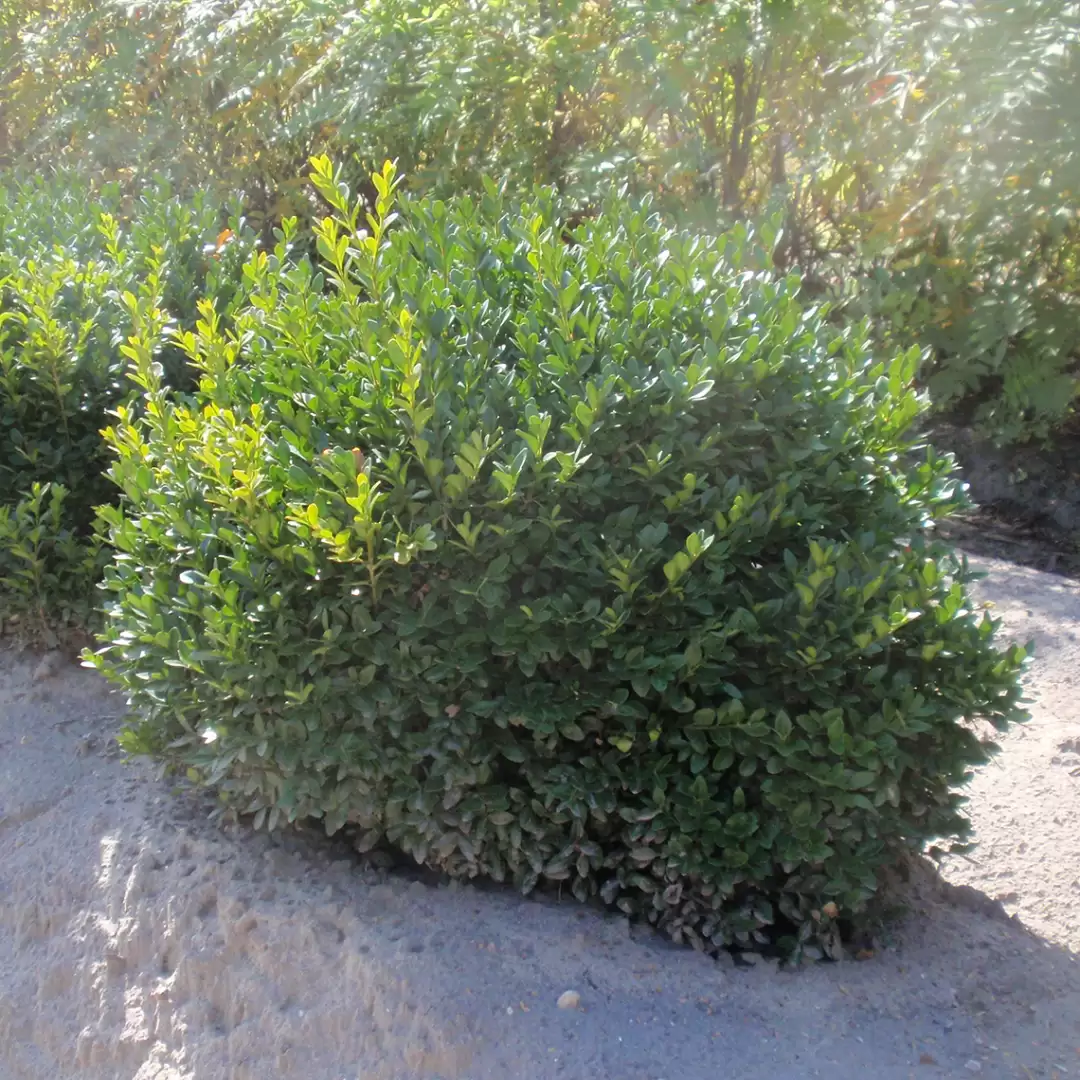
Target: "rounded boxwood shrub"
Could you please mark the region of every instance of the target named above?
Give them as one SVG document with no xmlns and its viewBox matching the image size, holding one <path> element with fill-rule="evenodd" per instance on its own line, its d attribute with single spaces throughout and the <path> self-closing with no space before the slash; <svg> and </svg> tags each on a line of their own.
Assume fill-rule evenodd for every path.
<svg viewBox="0 0 1080 1080">
<path fill-rule="evenodd" d="M 320 817 L 330 832 L 349 826 L 361 850 L 385 840 L 447 874 L 511 880 L 525 890 L 556 881 L 580 899 L 597 896 L 700 946 L 748 945 L 784 930 L 821 939 L 874 894 L 878 871 L 901 851 L 965 833 L 957 788 L 988 752 L 968 723 L 980 716 L 1001 727 L 1016 716 L 1022 649 L 996 650 L 993 622 L 973 609 L 965 590 L 968 571 L 929 531 L 962 497 L 951 465 L 908 434 L 923 405 L 912 386 L 915 355 L 875 361 L 858 326 L 839 332 L 797 299 L 798 280 L 774 275 L 749 229 L 712 239 L 670 231 L 644 207 L 612 201 L 593 220 L 568 231 L 552 194 L 512 210 L 493 188 L 480 200 L 395 202 L 393 169 L 375 175 L 379 203 L 367 218 L 321 159 L 313 179 L 335 213 L 318 227 L 322 266 L 288 262 L 289 222 L 274 253 L 258 253 L 247 267 L 250 304 L 229 334 L 208 325 L 183 340 L 203 378 L 186 404 L 164 400 L 148 358 L 138 368 L 150 402 L 141 420 L 124 411 L 110 433 L 123 504 L 107 513 L 117 558 L 107 572 L 107 623 L 95 664 L 124 687 L 137 717 L 127 747 L 157 754 L 219 788 L 225 803 L 268 824 Z"/>
</svg>

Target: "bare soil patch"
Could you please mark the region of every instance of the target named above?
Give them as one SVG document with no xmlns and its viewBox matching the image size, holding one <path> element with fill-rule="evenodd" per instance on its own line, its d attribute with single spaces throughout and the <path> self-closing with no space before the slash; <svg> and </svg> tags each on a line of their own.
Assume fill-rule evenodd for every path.
<svg viewBox="0 0 1080 1080">
<path fill-rule="evenodd" d="M 970 859 L 949 859 L 942 875 L 920 863 L 898 889 L 908 915 L 883 927 L 870 958 L 783 972 L 765 960 L 743 968 L 675 948 L 617 918 L 567 902 L 528 901 L 504 891 L 438 887 L 342 857 L 333 845 L 302 833 L 271 836 L 209 826 L 201 799 L 156 779 L 147 764 L 122 762 L 115 747 L 120 707 L 95 675 L 12 652 L 0 654 L 0 1080 L 406 1080 L 609 1080 L 751 1080 L 958 1077 L 1080 1077 L 1080 588 L 1064 578 L 983 558 L 993 575 L 979 590 L 995 603 L 1010 635 L 1038 643 L 1030 678 L 1033 720 L 1004 739 L 1002 754 L 971 784 L 971 810 L 981 847 Z M 577 995 L 576 1007 L 557 1007 L 566 990 Z"/>
</svg>

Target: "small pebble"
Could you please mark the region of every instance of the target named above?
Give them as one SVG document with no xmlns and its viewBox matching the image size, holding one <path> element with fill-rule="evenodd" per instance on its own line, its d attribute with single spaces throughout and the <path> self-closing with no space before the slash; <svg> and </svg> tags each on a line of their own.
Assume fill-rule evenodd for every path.
<svg viewBox="0 0 1080 1080">
<path fill-rule="evenodd" d="M 970 1059 L 965 1064 L 965 1069 L 973 1073 L 979 1073 L 982 1069 L 982 1063 L 975 1059 Z"/>
<path fill-rule="evenodd" d="M 580 1004 L 580 994 L 572 990 L 567 990 L 561 994 L 557 1001 L 557 1007 L 564 1010 L 577 1009 Z"/>
</svg>

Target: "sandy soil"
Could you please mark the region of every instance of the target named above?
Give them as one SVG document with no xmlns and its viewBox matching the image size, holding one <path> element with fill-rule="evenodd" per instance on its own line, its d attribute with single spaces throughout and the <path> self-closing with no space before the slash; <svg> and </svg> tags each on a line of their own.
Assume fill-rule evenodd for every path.
<svg viewBox="0 0 1080 1080">
<path fill-rule="evenodd" d="M 1039 643 L 1030 677 L 1034 719 L 1004 740 L 1004 753 L 973 783 L 971 808 L 982 847 L 971 860 L 952 859 L 942 878 L 919 869 L 904 890 L 910 914 L 884 931 L 873 958 L 783 972 L 764 960 L 745 968 L 666 945 L 622 920 L 568 903 L 526 901 L 507 892 L 433 887 L 344 858 L 342 850 L 312 837 L 220 832 L 206 824 L 199 797 L 174 791 L 143 764 L 122 762 L 113 743 L 119 706 L 94 676 L 74 666 L 7 653 L 0 657 L 0 1080 L 405 1080 L 575 1080 L 785 1080 L 789 1078 L 1080 1077 L 1080 591 L 1072 582 L 999 563 L 982 594 L 994 600 L 1012 635 Z M 555 1005 L 566 989 L 581 995 L 576 1010 Z"/>
</svg>

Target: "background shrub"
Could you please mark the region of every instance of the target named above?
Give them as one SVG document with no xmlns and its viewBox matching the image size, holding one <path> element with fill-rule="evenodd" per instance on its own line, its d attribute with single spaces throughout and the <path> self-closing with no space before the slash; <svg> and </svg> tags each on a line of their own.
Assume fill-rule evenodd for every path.
<svg viewBox="0 0 1080 1080">
<path fill-rule="evenodd" d="M 22 638 L 53 646 L 69 633 L 82 631 L 94 623 L 95 591 L 106 558 L 99 537 L 77 530 L 68 507 L 69 491 L 61 485 L 35 483 L 14 505 L 0 507 L 0 632 L 7 630 Z"/>
<path fill-rule="evenodd" d="M 416 189 L 441 195 L 480 188 L 482 174 L 505 177 L 519 190 L 553 182 L 587 210 L 613 177 L 654 193 L 686 223 L 728 221 L 780 207 L 786 219 L 780 259 L 869 312 L 903 346 L 918 344 L 933 354 L 925 370 L 934 403 L 1006 442 L 1052 437 L 1070 422 L 1079 388 L 1076 295 L 1080 5 L 1073 0 L 964 0 L 959 4 L 882 0 L 655 0 L 627 5 L 598 0 L 474 0 L 296 3 L 291 0 L 161 0 L 137 5 L 76 0 L 9 0 L 0 7 L 0 160 L 76 163 L 126 183 L 161 171 L 186 189 L 243 190 L 248 216 L 266 235 L 282 217 L 316 210 L 298 178 L 310 153 L 399 161 Z"/>
<path fill-rule="evenodd" d="M 51 178 L 9 179 L 0 189 L 0 514 L 0 619 L 28 616 L 39 631 L 45 612 L 53 611 L 62 623 L 89 609 L 91 592 L 75 585 L 92 579 L 98 544 L 91 536 L 95 505 L 114 497 L 115 490 L 104 475 L 108 451 L 100 435 L 114 406 L 130 392 L 123 343 L 133 331 L 132 314 L 142 282 L 152 280 L 155 299 L 181 327 L 195 324 L 199 296 L 223 315 L 235 300 L 240 267 L 252 243 L 251 235 L 236 218 L 227 229 L 223 209 L 207 199 L 179 200 L 163 182 L 140 193 L 123 193 L 117 184 L 97 186 L 67 170 Z M 186 362 L 181 351 L 165 341 L 159 353 L 171 383 L 184 382 Z"/>
<path fill-rule="evenodd" d="M 864 307 L 898 343 L 921 343 L 931 351 L 926 382 L 936 408 L 953 413 L 979 433 L 1007 443 L 1051 439 L 1069 427 L 1080 388 L 1080 333 L 1077 307 L 1080 234 L 1076 195 L 1080 185 L 1080 100 L 1074 92 L 1080 68 L 1080 3 L 1043 0 L 1018 5 L 1006 0 L 987 0 L 957 8 L 919 2 L 897 5 L 870 36 L 868 54 L 860 61 L 872 100 L 842 140 L 875 162 L 874 195 L 863 214 L 865 231 L 855 253 L 870 273 L 851 274 L 851 259 L 844 259 L 849 287 L 865 282 Z"/>
<path fill-rule="evenodd" d="M 108 435 L 124 502 L 104 511 L 117 557 L 106 573 L 107 618 L 95 664 L 123 687 L 139 718 L 126 740 L 219 786 L 228 804 L 266 824 L 320 817 L 330 832 L 350 825 L 362 850 L 384 839 L 454 876 L 485 875 L 529 888 L 558 881 L 579 897 L 599 896 L 701 946 L 762 941 L 779 926 L 832 941 L 830 912 L 858 910 L 874 892 L 877 870 L 902 849 L 965 834 L 957 788 L 988 750 L 966 722 L 982 716 L 1001 728 L 1016 715 L 1022 649 L 996 650 L 990 618 L 973 613 L 964 588 L 969 572 L 928 531 L 962 497 L 949 463 L 907 435 L 924 404 L 913 388 L 914 353 L 876 362 L 860 329 L 838 332 L 796 299 L 798 279 L 768 271 L 770 238 L 740 229 L 716 239 L 685 236 L 617 198 L 590 223 L 568 231 L 551 193 L 513 210 L 492 187 L 479 201 L 407 201 L 394 228 L 392 167 L 373 178 L 379 203 L 368 219 L 321 159 L 313 180 L 335 212 L 318 227 L 322 265 L 288 264 L 289 222 L 275 251 L 248 262 L 249 303 L 229 334 L 205 324 L 183 342 L 202 375 L 195 396 L 172 404 L 161 394 L 150 326 L 136 352 L 149 406 L 141 418 L 125 407 Z"/>
</svg>

